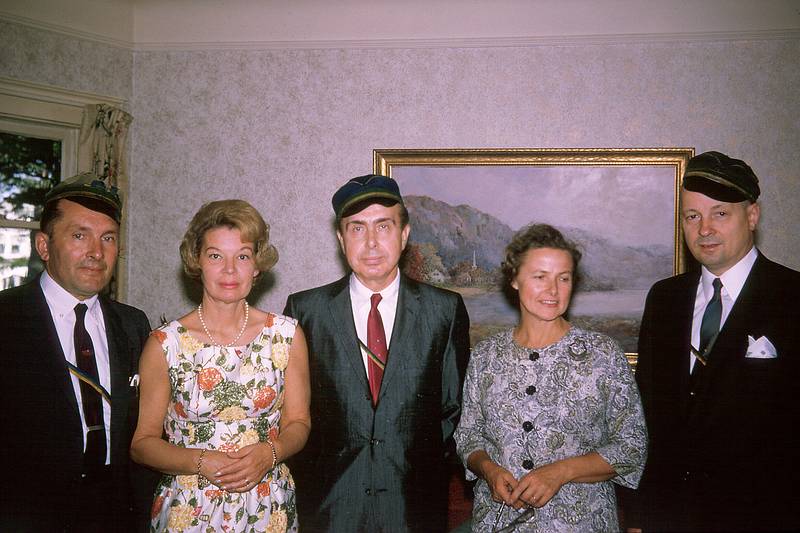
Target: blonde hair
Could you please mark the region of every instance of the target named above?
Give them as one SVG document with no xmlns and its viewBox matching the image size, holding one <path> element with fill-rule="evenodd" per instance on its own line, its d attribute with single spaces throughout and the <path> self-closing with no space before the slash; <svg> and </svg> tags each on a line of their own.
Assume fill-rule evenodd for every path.
<svg viewBox="0 0 800 533">
<path fill-rule="evenodd" d="M 270 269 L 278 261 L 278 253 L 275 247 L 269 243 L 269 226 L 254 207 L 244 200 L 231 199 L 210 202 L 203 205 L 193 217 L 180 245 L 180 254 L 185 273 L 192 279 L 200 279 L 201 271 L 199 261 L 203 239 L 207 231 L 222 227 L 240 230 L 242 242 L 254 242 L 254 261 L 260 275 Z"/>
</svg>

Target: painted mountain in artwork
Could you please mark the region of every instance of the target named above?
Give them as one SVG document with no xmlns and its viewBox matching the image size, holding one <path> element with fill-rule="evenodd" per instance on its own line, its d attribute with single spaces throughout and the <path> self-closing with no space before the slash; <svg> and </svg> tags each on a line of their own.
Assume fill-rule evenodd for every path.
<svg viewBox="0 0 800 533">
<path fill-rule="evenodd" d="M 410 215 L 412 231 L 410 241 L 418 245 L 426 245 L 438 255 L 445 270 L 450 271 L 460 263 L 471 263 L 488 272 L 499 270 L 505 247 L 514 234 L 514 230 L 493 216 L 467 205 L 454 206 L 427 196 L 408 195 L 404 199 Z M 595 290 L 648 289 L 654 281 L 672 275 L 673 250 L 670 246 L 652 245 L 639 247 L 620 244 L 593 232 L 573 227 L 558 227 L 568 238 L 578 243 L 583 253 L 581 264 L 582 290 Z M 532 212 L 530 217 L 531 221 L 536 221 L 536 213 Z"/>
</svg>

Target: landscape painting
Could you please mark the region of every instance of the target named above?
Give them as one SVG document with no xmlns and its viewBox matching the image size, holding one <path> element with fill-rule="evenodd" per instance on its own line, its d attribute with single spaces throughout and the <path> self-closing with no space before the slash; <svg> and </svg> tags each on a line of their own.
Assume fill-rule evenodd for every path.
<svg viewBox="0 0 800 533">
<path fill-rule="evenodd" d="M 683 167 L 693 151 L 689 149 L 670 149 L 661 159 L 646 151 L 529 151 L 519 164 L 520 151 L 514 151 L 515 158 L 505 165 L 491 159 L 492 152 L 466 151 L 461 165 L 456 151 L 441 151 L 449 157 L 444 164 L 435 158 L 435 151 L 425 151 L 420 164 L 413 164 L 415 151 L 376 151 L 376 171 L 387 173 L 397 180 L 410 215 L 412 230 L 402 269 L 411 277 L 460 292 L 470 313 L 472 343 L 516 323 L 519 315 L 512 291 L 504 290 L 501 268 L 505 247 L 517 230 L 531 223 L 553 224 L 580 247 L 583 254 L 579 270 L 580 279 L 569 310 L 569 320 L 576 325 L 606 333 L 616 339 L 634 362 L 639 325 L 648 288 L 656 281 L 670 276 L 682 269 L 682 250 L 676 203 Z"/>
</svg>

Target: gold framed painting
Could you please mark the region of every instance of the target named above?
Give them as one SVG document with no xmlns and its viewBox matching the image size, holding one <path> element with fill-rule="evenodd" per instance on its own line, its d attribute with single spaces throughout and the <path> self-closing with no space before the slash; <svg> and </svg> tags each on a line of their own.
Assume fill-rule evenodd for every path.
<svg viewBox="0 0 800 533">
<path fill-rule="evenodd" d="M 472 321 L 471 334 L 473 343 L 517 322 L 517 306 L 504 287 L 500 267 L 504 249 L 514 233 L 529 223 L 542 222 L 557 227 L 582 248 L 581 281 L 574 294 L 568 317 L 579 326 L 607 333 L 619 341 L 631 362 L 635 366 L 639 325 L 647 291 L 655 281 L 685 271 L 687 259 L 679 217 L 679 193 L 685 165 L 694 154 L 694 148 L 583 148 L 579 149 L 375 149 L 373 155 L 374 172 L 392 177 L 398 181 L 411 217 L 411 237 L 404 261 L 404 271 L 418 279 L 458 291 L 464 298 Z"/>
</svg>

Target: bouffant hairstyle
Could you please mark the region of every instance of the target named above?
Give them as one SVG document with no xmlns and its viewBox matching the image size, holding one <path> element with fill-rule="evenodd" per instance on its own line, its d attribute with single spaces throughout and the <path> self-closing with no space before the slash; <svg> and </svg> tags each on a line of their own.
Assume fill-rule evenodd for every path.
<svg viewBox="0 0 800 533">
<path fill-rule="evenodd" d="M 531 224 L 518 231 L 507 246 L 505 252 L 505 259 L 502 264 L 502 270 L 507 284 L 511 283 L 516 276 L 527 252 L 533 249 L 550 248 L 567 251 L 573 259 L 573 287 L 577 282 L 578 265 L 582 255 L 576 244 L 566 239 L 561 232 L 552 226 L 545 224 Z"/>
<path fill-rule="evenodd" d="M 254 261 L 259 273 L 258 277 L 264 272 L 268 271 L 278 260 L 278 253 L 275 247 L 269 244 L 269 227 L 256 209 L 244 200 L 232 199 L 211 202 L 202 206 L 192 219 L 180 245 L 180 253 L 185 273 L 192 279 L 199 280 L 201 276 L 201 270 L 199 260 L 204 236 L 207 231 L 222 227 L 240 230 L 242 242 L 254 242 Z"/>
</svg>

